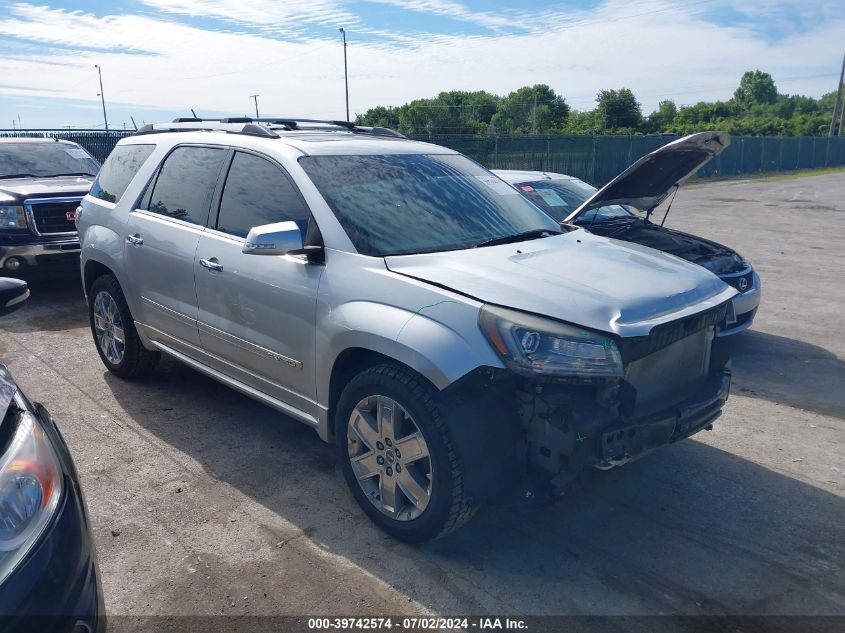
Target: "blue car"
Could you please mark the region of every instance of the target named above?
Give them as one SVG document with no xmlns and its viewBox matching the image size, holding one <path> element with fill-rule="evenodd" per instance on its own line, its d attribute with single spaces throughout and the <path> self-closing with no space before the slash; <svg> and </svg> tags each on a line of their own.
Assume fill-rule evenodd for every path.
<svg viewBox="0 0 845 633">
<path fill-rule="evenodd" d="M 105 630 L 105 615 L 100 581 L 86 508 L 75 467 L 65 442 L 51 416 L 43 406 L 31 402 L 19 389 L 5 366 L 0 363 L 0 632 L 42 631 L 69 632 L 100 632 Z M 28 295 L 27 285 L 23 281 L 0 278 L 0 316 L 22 305 Z"/>
</svg>

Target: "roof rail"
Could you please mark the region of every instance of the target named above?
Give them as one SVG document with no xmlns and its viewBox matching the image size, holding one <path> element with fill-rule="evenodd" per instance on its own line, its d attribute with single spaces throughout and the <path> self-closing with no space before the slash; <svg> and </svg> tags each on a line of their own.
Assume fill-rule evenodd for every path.
<svg viewBox="0 0 845 633">
<path fill-rule="evenodd" d="M 278 138 L 279 136 L 268 127 L 248 122 L 234 122 L 212 119 L 177 118 L 172 123 L 152 124 L 145 125 L 138 129 L 135 135 L 142 135 L 173 132 L 204 131 L 223 131 L 229 133 L 243 134 L 269 138 Z"/>
<path fill-rule="evenodd" d="M 292 131 L 315 130 L 324 130 L 328 127 L 340 128 L 351 133 L 404 139 L 408 138 L 394 129 L 383 127 L 360 126 L 350 121 L 277 117 L 267 118 L 233 117 L 214 119 L 207 119 L 191 117 L 178 117 L 172 123 L 148 124 L 139 129 L 135 134 L 140 135 L 156 133 L 188 131 L 208 131 L 215 130 L 273 138 L 279 137 L 274 130 Z"/>
</svg>

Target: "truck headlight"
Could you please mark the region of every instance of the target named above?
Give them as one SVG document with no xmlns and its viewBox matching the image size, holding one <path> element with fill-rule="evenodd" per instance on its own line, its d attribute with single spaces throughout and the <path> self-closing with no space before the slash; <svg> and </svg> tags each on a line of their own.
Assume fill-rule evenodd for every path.
<svg viewBox="0 0 845 633">
<path fill-rule="evenodd" d="M 27 225 L 24 210 L 22 206 L 0 206 L 0 229 L 26 229 Z"/>
<path fill-rule="evenodd" d="M 28 411 L 22 413 L 16 430 L 6 451 L 0 458 L 0 585 L 43 532 L 57 508 L 62 493 L 62 481 L 58 461 L 50 441 L 35 416 Z"/>
<path fill-rule="evenodd" d="M 545 375 L 567 377 L 619 377 L 623 375 L 623 363 L 616 343 L 610 338 L 597 333 L 555 321 L 514 310 L 486 305 L 480 310 L 479 325 L 482 331 L 510 369 L 524 375 Z"/>
</svg>

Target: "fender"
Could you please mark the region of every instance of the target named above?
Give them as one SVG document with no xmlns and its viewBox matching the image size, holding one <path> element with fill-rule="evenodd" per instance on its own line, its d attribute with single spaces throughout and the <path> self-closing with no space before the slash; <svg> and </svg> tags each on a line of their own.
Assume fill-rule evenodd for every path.
<svg viewBox="0 0 845 633">
<path fill-rule="evenodd" d="M 86 265 L 91 262 L 96 262 L 109 268 L 124 290 L 124 295 L 131 312 L 137 314 L 137 302 L 133 292 L 129 292 L 129 280 L 125 278 L 124 263 L 124 241 L 123 237 L 108 227 L 98 224 L 87 226 L 80 234 L 81 250 L 81 269 L 83 282 L 84 278 Z"/>
<path fill-rule="evenodd" d="M 323 315 L 324 323 L 317 331 L 324 333 L 317 341 L 317 368 L 318 401 L 328 408 L 332 370 L 339 356 L 346 350 L 358 348 L 377 352 L 405 364 L 426 378 L 439 390 L 443 390 L 479 366 L 504 367 L 477 326 L 478 307 L 461 301 L 442 297 L 439 301 L 423 306 L 414 312 L 386 304 L 367 301 L 350 301 Z M 458 331 L 471 333 L 467 338 Z"/>
</svg>

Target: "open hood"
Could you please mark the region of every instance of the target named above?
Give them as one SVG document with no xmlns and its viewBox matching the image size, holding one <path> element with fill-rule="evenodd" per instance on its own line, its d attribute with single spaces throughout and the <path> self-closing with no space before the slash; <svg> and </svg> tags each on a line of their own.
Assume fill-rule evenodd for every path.
<svg viewBox="0 0 845 633">
<path fill-rule="evenodd" d="M 571 222 L 586 211 L 613 204 L 627 205 L 648 213 L 658 206 L 670 193 L 673 189 L 681 184 L 730 144 L 730 137 L 726 132 L 709 131 L 689 135 L 671 142 L 639 159 L 598 191 L 568 216 L 564 221 Z"/>
</svg>

